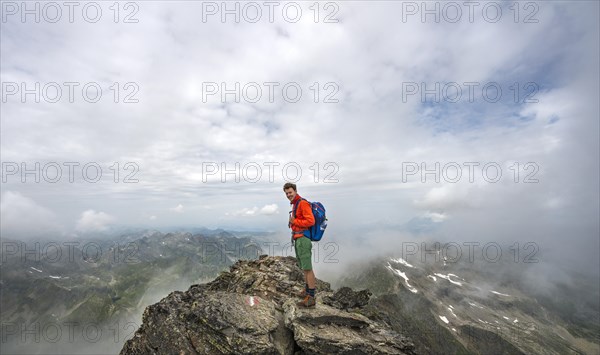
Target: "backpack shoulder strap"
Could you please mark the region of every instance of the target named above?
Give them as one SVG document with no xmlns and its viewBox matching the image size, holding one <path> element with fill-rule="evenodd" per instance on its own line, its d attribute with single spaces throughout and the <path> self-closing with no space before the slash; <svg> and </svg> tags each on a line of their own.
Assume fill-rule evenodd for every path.
<svg viewBox="0 0 600 355">
<path fill-rule="evenodd" d="M 293 215 L 294 213 L 294 218 L 296 218 L 296 214 L 297 208 L 300 202 L 303 200 L 309 202 L 306 199 L 302 198 L 301 198 L 294 204 L 293 213 L 294 211 Z"/>
</svg>

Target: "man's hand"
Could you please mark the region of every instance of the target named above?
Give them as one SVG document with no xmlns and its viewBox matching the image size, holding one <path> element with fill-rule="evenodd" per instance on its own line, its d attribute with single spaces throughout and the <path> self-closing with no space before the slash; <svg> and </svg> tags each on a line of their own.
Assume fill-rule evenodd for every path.
<svg viewBox="0 0 600 355">
<path fill-rule="evenodd" d="M 290 214 L 289 220 L 289 224 L 290 226 L 294 224 L 295 220 L 295 218 L 291 215 Z"/>
</svg>

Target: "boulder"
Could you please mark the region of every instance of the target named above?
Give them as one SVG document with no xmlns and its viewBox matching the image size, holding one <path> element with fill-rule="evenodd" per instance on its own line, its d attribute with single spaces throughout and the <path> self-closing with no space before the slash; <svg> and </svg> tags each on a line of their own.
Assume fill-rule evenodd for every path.
<svg viewBox="0 0 600 355">
<path fill-rule="evenodd" d="M 377 324 L 361 314 L 340 310 L 324 304 L 317 304 L 315 308 L 299 308 L 294 300 L 289 300 L 283 305 L 285 325 L 293 331 L 295 341 L 302 350 L 307 353 L 326 354 L 403 354 L 406 349 L 410 354 L 411 346 L 410 341 L 381 324 Z"/>
</svg>

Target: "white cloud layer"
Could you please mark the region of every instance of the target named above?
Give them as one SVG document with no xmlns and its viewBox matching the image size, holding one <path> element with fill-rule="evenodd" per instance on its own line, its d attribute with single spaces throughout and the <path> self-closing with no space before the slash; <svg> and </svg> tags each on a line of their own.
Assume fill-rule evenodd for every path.
<svg viewBox="0 0 600 355">
<path fill-rule="evenodd" d="M 258 207 L 248 208 L 244 208 L 240 210 L 236 211 L 232 213 L 226 213 L 227 216 L 231 215 L 233 216 L 252 217 L 262 215 L 271 216 L 279 213 L 279 208 L 277 204 L 270 204 L 266 205 L 259 209 Z"/>
<path fill-rule="evenodd" d="M 532 24 L 502 3 L 503 17 L 497 22 L 486 21 L 478 8 L 473 22 L 466 11 L 457 23 L 412 15 L 402 22 L 402 2 L 338 2 L 337 24 L 323 21 L 329 10 L 321 9 L 319 22 L 305 2 L 301 20 L 294 24 L 277 16 L 273 22 L 221 21 L 217 14 L 202 22 L 202 2 L 139 2 L 138 23 L 114 23 L 107 5 L 102 20 L 91 24 L 83 20 L 33 23 L 14 16 L 2 22 L 2 81 L 28 84 L 78 82 L 72 104 L 65 88 L 60 103 L 33 102 L 34 95 L 10 95 L 1 107 L 2 162 L 27 163 L 28 169 L 41 162 L 40 183 L 33 182 L 33 176 L 3 171 L 3 189 L 51 209 L 65 228 L 103 229 L 112 216 L 124 224 L 180 224 L 285 230 L 286 217 L 277 211 L 289 209 L 281 187 L 299 173 L 299 194 L 324 203 L 331 218 L 328 233 L 340 233 L 339 227 L 379 223 L 400 224 L 425 215 L 440 223 L 439 233 L 470 238 L 539 240 L 554 249 L 569 235 L 571 255 L 584 260 L 579 251 L 597 249 L 599 229 L 599 127 L 598 2 L 540 2 Z M 407 84 L 432 90 L 437 85 L 462 89 L 460 101 L 453 103 L 429 94 L 422 103 L 420 94 L 406 95 Z M 102 86 L 102 99 L 93 105 L 82 99 L 81 88 L 90 81 Z M 223 103 L 220 94 L 206 96 L 207 83 L 225 84 L 231 91 L 239 83 L 241 95 L 227 94 Z M 281 89 L 290 82 L 302 88 L 302 99 L 292 104 L 283 98 Z M 4 203 L 9 227 L 15 229 L 23 221 Z M 482 91 L 490 82 L 502 88 L 499 102 L 487 102 L 494 90 Z M 403 163 L 414 163 L 420 170 L 403 181 Z M 50 161 L 62 166 L 62 179 L 56 183 L 47 182 L 54 176 Z M 439 182 L 421 169 L 421 162 L 431 169 L 440 162 Z M 502 169 L 499 181 L 490 181 L 495 169 L 481 170 L 489 162 Z M 255 82 L 264 94 L 256 103 L 249 101 Z M 93 161 L 103 173 L 96 183 L 94 168 L 82 169 Z M 268 82 L 276 82 L 272 102 L 268 101 Z M 77 220 L 90 204 L 105 212 L 91 212 Z M 456 164 L 463 169 L 459 181 L 452 181 Z M 71 177 L 65 162 L 78 162 Z M 139 103 L 123 103 L 129 93 Z M 472 103 L 468 83 L 475 82 Z M 471 176 L 465 163 L 476 163 Z M 43 221 L 53 219 L 39 209 Z M 323 103 L 328 95 L 338 103 Z M 120 90 L 115 104 L 115 82 Z M 8 205 L 16 204 L 13 194 Z"/>
<path fill-rule="evenodd" d="M 76 230 L 80 232 L 100 232 L 108 230 L 110 224 L 114 222 L 115 218 L 109 215 L 104 212 L 92 210 L 90 209 L 82 212 L 80 219 L 77 221 Z"/>
<path fill-rule="evenodd" d="M 49 209 L 36 203 L 33 199 L 27 197 L 18 192 L 8 191 L 2 193 L 2 197 L 0 205 L 1 233 L 4 238 L 37 238 L 44 237 L 48 238 L 62 235 L 63 229 L 54 213 Z"/>
<path fill-rule="evenodd" d="M 172 211 L 178 213 L 182 213 L 184 212 L 184 208 L 182 204 L 178 204 L 177 206 L 170 209 Z"/>
</svg>

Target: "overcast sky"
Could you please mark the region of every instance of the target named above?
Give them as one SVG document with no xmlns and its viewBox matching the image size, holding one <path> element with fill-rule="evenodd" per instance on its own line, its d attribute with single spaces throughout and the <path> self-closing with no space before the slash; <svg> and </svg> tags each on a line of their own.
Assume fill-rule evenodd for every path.
<svg viewBox="0 0 600 355">
<path fill-rule="evenodd" d="M 310 2 L 228 3 L 229 15 L 219 2 L 121 2 L 117 11 L 112 2 L 78 3 L 72 8 L 31 3 L 2 2 L 1 36 L 2 107 L 1 112 L 2 205 L 2 237 L 42 234 L 75 235 L 122 225 L 149 227 L 168 226 L 199 226 L 285 232 L 289 207 L 281 186 L 301 173 L 297 182 L 301 196 L 323 202 L 328 209 L 330 238 L 376 226 L 393 230 L 426 229 L 440 238 L 467 240 L 537 241 L 550 249 L 560 247 L 597 264 L 599 224 L 599 6 L 595 1 L 559 1 L 530 3 L 482 2 L 475 6 L 428 2 L 429 15 L 419 2 L 360 1 L 314 4 Z M 34 174 L 23 175 L 23 166 L 32 171 L 40 163 L 39 184 Z M 439 162 L 441 174 L 422 174 L 422 166 L 433 171 Z M 222 165 L 233 172 L 239 162 L 241 173 L 223 174 Z M 102 170 L 101 180 L 93 182 L 98 165 Z M 82 167 L 88 163 L 86 179 L 82 178 Z M 55 179 L 57 166 L 62 167 L 62 175 Z M 70 182 L 69 163 L 74 171 Z"/>
</svg>

